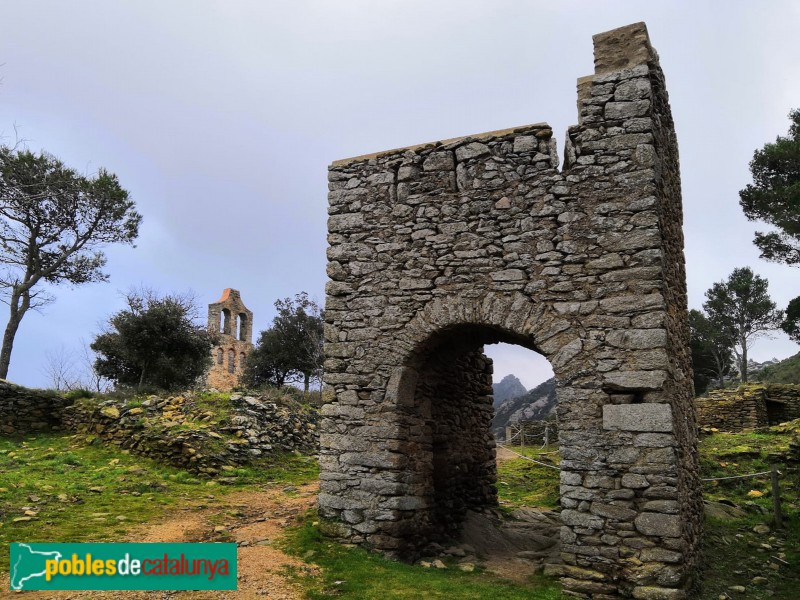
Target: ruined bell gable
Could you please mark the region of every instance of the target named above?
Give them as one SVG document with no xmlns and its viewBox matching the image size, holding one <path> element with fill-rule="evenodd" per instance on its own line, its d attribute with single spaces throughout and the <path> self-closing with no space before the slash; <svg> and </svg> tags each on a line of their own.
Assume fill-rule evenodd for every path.
<svg viewBox="0 0 800 600">
<path fill-rule="evenodd" d="M 238 290 L 226 288 L 217 302 L 210 304 L 208 308 L 208 331 L 217 336 L 218 341 L 212 350 L 212 364 L 206 379 L 206 386 L 223 391 L 229 390 L 238 385 L 244 368 L 245 358 L 253 348 L 252 339 L 253 312 L 245 307 Z"/>
</svg>

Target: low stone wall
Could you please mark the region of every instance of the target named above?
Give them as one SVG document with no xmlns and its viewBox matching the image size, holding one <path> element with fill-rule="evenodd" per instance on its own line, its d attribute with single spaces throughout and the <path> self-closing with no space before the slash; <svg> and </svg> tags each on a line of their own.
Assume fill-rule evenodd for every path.
<svg viewBox="0 0 800 600">
<path fill-rule="evenodd" d="M 0 379 L 0 435 L 22 435 L 30 432 L 58 430 L 61 426 L 61 417 L 64 407 L 69 406 L 73 401 L 64 398 L 52 391 L 31 389 L 16 385 Z"/>
<path fill-rule="evenodd" d="M 705 396 L 695 399 L 698 424 L 701 429 L 715 428 L 724 431 L 738 431 L 763 427 L 800 418 L 800 385 L 788 384 L 746 384 L 734 389 L 715 390 L 710 392 Z"/>
<path fill-rule="evenodd" d="M 83 399 L 64 410 L 64 426 L 77 432 L 96 437 L 137 454 L 150 457 L 201 475 L 213 476 L 238 465 L 243 465 L 263 454 L 276 451 L 315 451 L 318 446 L 316 411 L 295 403 L 279 405 L 264 398 L 234 394 L 221 412 L 208 410 L 191 394 L 167 398 L 151 397 L 143 401 Z"/>
</svg>

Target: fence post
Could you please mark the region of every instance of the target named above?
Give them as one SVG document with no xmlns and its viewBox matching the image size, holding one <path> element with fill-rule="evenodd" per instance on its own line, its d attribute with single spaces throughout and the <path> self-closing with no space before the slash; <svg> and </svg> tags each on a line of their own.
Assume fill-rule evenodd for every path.
<svg viewBox="0 0 800 600">
<path fill-rule="evenodd" d="M 773 503 L 774 520 L 775 528 L 782 528 L 782 517 L 780 495 L 780 490 L 778 478 L 778 469 L 776 464 L 771 464 L 771 483 Z"/>
</svg>

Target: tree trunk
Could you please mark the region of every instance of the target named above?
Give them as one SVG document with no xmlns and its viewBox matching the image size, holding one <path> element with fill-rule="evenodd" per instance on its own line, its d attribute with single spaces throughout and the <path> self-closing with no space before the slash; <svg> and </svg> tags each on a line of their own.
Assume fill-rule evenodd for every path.
<svg viewBox="0 0 800 600">
<path fill-rule="evenodd" d="M 304 392 L 306 395 L 309 393 L 310 379 L 310 373 L 306 372 L 303 373 L 304 377 Z"/>
<path fill-rule="evenodd" d="M 138 381 L 137 391 L 140 391 L 144 383 L 146 368 L 146 363 L 142 365 L 139 382 Z"/>
<path fill-rule="evenodd" d="M 748 368 L 747 345 L 747 341 L 743 338 L 740 343 L 742 347 L 741 358 L 741 377 L 742 383 L 748 383 Z"/>
<path fill-rule="evenodd" d="M 11 355 L 16 334 L 22 319 L 30 306 L 30 298 L 28 292 L 21 292 L 14 289 L 9 299 L 10 311 L 9 320 L 5 329 L 3 338 L 2 347 L 0 350 L 0 378 L 6 379 L 9 371 Z"/>
</svg>

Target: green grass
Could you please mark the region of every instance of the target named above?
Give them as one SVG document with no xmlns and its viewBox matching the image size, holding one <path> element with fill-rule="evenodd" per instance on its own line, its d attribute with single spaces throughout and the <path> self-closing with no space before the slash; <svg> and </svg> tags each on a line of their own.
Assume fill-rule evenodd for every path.
<svg viewBox="0 0 800 600">
<path fill-rule="evenodd" d="M 490 598 L 494 600 L 556 600 L 561 598 L 560 585 L 551 579 L 536 575 L 524 584 L 507 581 L 483 572 L 462 572 L 453 566 L 443 570 L 391 561 L 359 548 L 350 548 L 332 542 L 322 533 L 330 525 L 315 519 L 314 513 L 309 513 L 301 525 L 290 530 L 284 542 L 284 549 L 317 565 L 323 570 L 318 577 L 296 576 L 297 581 L 304 586 L 309 598 L 317 600 L 333 597 L 355 600 L 388 600 L 449 599 L 477 600 Z"/>
<path fill-rule="evenodd" d="M 701 438 L 699 445 L 702 477 L 706 478 L 735 476 L 741 474 L 768 471 L 773 462 L 784 462 L 779 457 L 788 451 L 789 436 L 776 433 L 719 433 Z M 770 479 L 767 475 L 754 478 L 739 479 L 716 482 L 706 482 L 703 489 L 704 497 L 709 500 L 729 500 L 750 505 L 754 503 L 771 511 L 772 503 L 770 496 Z M 753 490 L 764 494 L 759 497 L 747 496 Z"/>
<path fill-rule="evenodd" d="M 210 422 L 217 424 L 228 424 L 232 409 L 231 408 L 230 394 L 224 393 L 218 393 L 203 392 L 190 396 L 186 403 L 194 407 L 193 413 L 207 413 L 210 417 Z"/>
<path fill-rule="evenodd" d="M 122 539 L 133 526 L 156 518 L 176 507 L 211 505 L 224 501 L 224 495 L 244 487 L 270 484 L 298 486 L 318 477 L 316 459 L 295 454 L 278 455 L 221 473 L 229 486 L 201 479 L 186 471 L 166 466 L 81 437 L 62 434 L 41 434 L 21 439 L 0 438 L 0 572 L 8 569 L 8 543 L 15 541 L 109 541 Z M 781 491 L 788 528 L 764 534 L 754 533 L 753 527 L 771 523 L 772 498 L 768 478 L 703 483 L 705 499 L 730 501 L 746 511 L 744 518 L 719 521 L 707 518 L 703 552 L 706 566 L 702 576 L 702 598 L 717 598 L 734 585 L 744 585 L 747 591 L 737 597 L 759 600 L 796 600 L 800 586 L 800 477 L 796 466 L 789 470 L 782 466 Z M 552 600 L 561 597 L 558 582 L 538 576 L 525 583 L 508 582 L 485 572 L 462 573 L 454 564 L 444 571 L 390 561 L 359 548 L 338 545 L 323 534 L 333 527 L 310 513 L 285 539 L 286 550 L 322 567 L 320 576 L 296 575 L 312 599 L 335 597 L 354 599 L 472 598 Z M 771 432 L 711 435 L 700 439 L 701 477 L 720 477 L 765 470 L 787 452 L 790 435 Z M 557 508 L 559 471 L 520 459 L 506 461 L 498 468 L 498 490 L 501 507 L 511 509 L 523 506 Z M 558 465 L 554 448 L 513 448 L 527 456 Z M 15 521 L 26 509 L 35 512 L 35 521 Z M 774 555 L 789 564 L 776 570 L 769 566 Z M 756 575 L 768 578 L 765 586 L 751 583 Z"/>
<path fill-rule="evenodd" d="M 363 549 L 344 546 L 331 541 L 335 534 L 335 525 L 321 521 L 311 511 L 300 526 L 291 529 L 284 541 L 284 548 L 289 552 L 321 567 L 321 575 L 314 578 L 298 574 L 296 580 L 305 588 L 309 598 L 313 600 L 333 597 L 356 600 L 377 600 L 458 599 L 529 600 L 554 600 L 561 598 L 560 583 L 536 574 L 525 583 L 511 582 L 479 570 L 469 573 L 459 570 L 456 564 L 450 564 L 447 569 L 442 570 L 388 560 Z M 519 459 L 504 462 L 499 469 L 498 490 L 501 506 L 511 509 L 523 506 L 535 506 L 553 508 L 558 505 L 558 489 L 559 471 Z M 554 447 L 543 449 L 525 448 L 522 453 L 537 459 L 558 462 L 557 455 L 545 453 L 554 451 Z"/>
<path fill-rule="evenodd" d="M 524 506 L 551 509 L 559 507 L 559 479 L 560 475 L 558 470 L 531 462 L 522 458 L 505 461 L 498 468 L 498 477 L 497 488 L 501 508 L 514 509 Z M 557 466 L 559 462 L 555 444 L 544 448 L 534 447 L 512 447 L 514 451 L 539 461 Z"/>
<path fill-rule="evenodd" d="M 296 485 L 315 479 L 318 472 L 315 458 L 292 454 L 277 455 L 231 471 L 222 471 L 227 485 L 198 478 L 185 470 L 174 468 L 97 443 L 88 445 L 83 437 L 60 434 L 40 434 L 22 439 L 0 438 L 0 571 L 8 571 L 8 543 L 18 541 L 49 541 L 54 542 L 111 541 L 120 539 L 131 527 L 159 516 L 172 507 L 212 502 L 232 491 L 250 485 L 270 483 Z M 36 513 L 30 521 L 13 521 L 25 515 L 25 509 Z"/>
<path fill-rule="evenodd" d="M 719 520 L 706 518 L 704 544 L 705 570 L 701 578 L 703 597 L 714 598 L 730 592 L 729 585 L 744 585 L 747 591 L 741 596 L 750 599 L 796 600 L 800 586 L 800 478 L 796 467 L 790 469 L 780 457 L 786 453 L 790 436 L 770 432 L 765 433 L 719 433 L 703 438 L 700 443 L 701 476 L 705 478 L 722 477 L 769 470 L 771 463 L 779 463 L 782 474 L 780 481 L 782 508 L 788 526 L 782 530 L 773 529 L 767 534 L 754 533 L 753 528 L 758 525 L 772 525 L 772 498 L 769 476 L 703 483 L 703 496 L 708 500 L 732 502 L 746 511 L 746 516 L 736 519 Z M 790 564 L 774 570 L 774 556 Z M 767 583 L 758 585 L 752 583 L 753 577 L 767 577 Z"/>
</svg>

